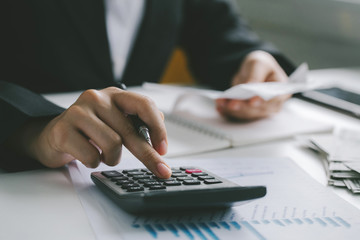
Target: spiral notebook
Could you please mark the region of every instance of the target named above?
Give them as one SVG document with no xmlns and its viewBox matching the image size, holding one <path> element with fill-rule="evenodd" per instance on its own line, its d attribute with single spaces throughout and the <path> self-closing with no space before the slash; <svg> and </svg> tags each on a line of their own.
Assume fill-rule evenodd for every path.
<svg viewBox="0 0 360 240">
<path fill-rule="evenodd" d="M 220 137 L 208 131 L 203 131 L 202 129 L 196 128 L 190 125 L 182 123 L 182 122 L 169 116 L 166 116 L 165 123 L 168 135 L 168 151 L 165 156 L 169 158 L 174 157 L 185 156 L 195 154 L 223 149 L 230 147 L 228 140 Z"/>
<path fill-rule="evenodd" d="M 205 90 L 200 90 L 181 87 L 168 86 L 170 87 L 159 86 L 159 88 L 153 86 L 150 88 L 136 88 L 135 91 L 152 98 L 165 115 L 165 124 L 167 129 L 169 148 L 166 157 L 175 157 L 234 147 L 242 146 L 293 137 L 294 135 L 322 132 L 331 132 L 332 126 L 328 124 L 303 117 L 291 109 L 290 103 L 286 103 L 280 112 L 270 117 L 254 121 L 244 122 L 231 122 L 221 117 L 215 109 L 215 105 L 214 100 L 208 97 Z"/>
<path fill-rule="evenodd" d="M 302 117 L 295 113 L 286 104 L 282 111 L 268 118 L 247 122 L 230 122 L 218 115 L 214 116 L 205 115 L 201 116 L 188 111 L 179 111 L 165 114 L 165 121 L 167 129 L 169 141 L 169 151 L 167 157 L 171 157 L 185 155 L 226 148 L 243 146 L 287 138 L 290 138 L 296 135 L 323 132 L 330 132 L 333 126 Z"/>
</svg>

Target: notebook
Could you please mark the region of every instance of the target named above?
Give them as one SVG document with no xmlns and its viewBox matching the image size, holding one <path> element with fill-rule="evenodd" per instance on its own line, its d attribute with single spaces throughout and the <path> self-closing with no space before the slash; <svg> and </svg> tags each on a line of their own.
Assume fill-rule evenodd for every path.
<svg viewBox="0 0 360 240">
<path fill-rule="evenodd" d="M 199 128 L 195 128 L 192 126 L 178 120 L 177 120 L 170 115 L 166 115 L 165 125 L 167 130 L 168 144 L 169 142 L 167 154 L 165 156 L 169 158 L 174 157 L 184 156 L 196 154 L 223 149 L 230 147 L 229 140 L 215 135 L 209 131 L 203 131 Z"/>
<path fill-rule="evenodd" d="M 323 132 L 328 132 L 332 130 L 332 126 L 328 124 L 310 119 L 301 116 L 290 108 L 289 103 L 286 103 L 281 111 L 267 118 L 254 121 L 242 122 L 231 122 L 220 116 L 216 110 L 214 100 L 206 92 L 212 94 L 212 90 L 197 89 L 193 88 L 169 86 L 156 88 L 153 84 L 150 89 L 146 87 L 132 89 L 153 99 L 165 116 L 165 124 L 167 129 L 169 148 L 166 157 L 175 157 L 240 146 L 244 146 L 257 143 L 260 143 L 292 137 L 299 134 L 305 134 Z"/>
</svg>

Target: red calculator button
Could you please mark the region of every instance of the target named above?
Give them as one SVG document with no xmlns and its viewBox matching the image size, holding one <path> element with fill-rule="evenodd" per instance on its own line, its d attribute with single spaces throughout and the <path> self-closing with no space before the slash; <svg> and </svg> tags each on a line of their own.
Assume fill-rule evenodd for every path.
<svg viewBox="0 0 360 240">
<path fill-rule="evenodd" d="M 200 173 L 203 171 L 199 169 L 186 169 L 185 172 L 188 173 Z"/>
</svg>

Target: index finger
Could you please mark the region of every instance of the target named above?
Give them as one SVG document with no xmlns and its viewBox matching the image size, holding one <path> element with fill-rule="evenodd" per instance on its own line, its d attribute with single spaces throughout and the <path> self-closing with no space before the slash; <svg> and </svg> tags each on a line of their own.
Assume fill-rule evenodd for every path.
<svg viewBox="0 0 360 240">
<path fill-rule="evenodd" d="M 138 159 L 152 172 L 157 176 L 161 178 L 169 178 L 171 175 L 171 169 L 162 158 L 158 152 L 152 147 L 148 143 L 143 137 L 139 135 L 130 122 L 129 124 L 123 124 L 120 130 L 123 141 L 124 146 Z"/>
<path fill-rule="evenodd" d="M 154 147 L 153 148 L 147 143 L 143 137 L 138 134 L 137 129 L 135 129 L 129 117 L 119 127 L 119 131 L 123 140 L 124 145 L 147 167 L 158 176 L 164 178 L 170 177 L 171 171 L 169 167 L 162 159 L 159 154 L 165 154 L 167 147 L 167 139 L 165 126 L 162 113 L 157 109 L 155 105 L 150 99 L 135 93 L 121 91 L 121 94 L 116 94 L 113 99 L 118 108 L 123 112 L 128 114 L 137 115 L 141 120 L 145 122 L 149 129 L 152 143 Z M 126 118 L 124 115 L 118 117 Z"/>
<path fill-rule="evenodd" d="M 166 153 L 167 149 L 167 137 L 166 130 L 163 118 L 163 114 L 159 111 L 154 102 L 149 98 L 136 93 L 130 92 L 123 92 L 120 94 L 116 94 L 114 98 L 115 104 L 123 111 L 127 114 L 133 115 L 137 115 L 148 127 L 151 138 L 152 143 L 155 149 L 162 155 Z"/>
</svg>

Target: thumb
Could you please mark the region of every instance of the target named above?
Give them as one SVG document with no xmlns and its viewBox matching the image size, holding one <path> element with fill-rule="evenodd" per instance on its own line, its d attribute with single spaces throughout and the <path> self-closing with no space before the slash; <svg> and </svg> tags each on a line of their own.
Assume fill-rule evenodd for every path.
<svg viewBox="0 0 360 240">
<path fill-rule="evenodd" d="M 232 85 L 238 85 L 236 84 L 246 83 L 265 82 L 270 75 L 271 75 L 272 71 L 271 65 L 265 63 L 267 62 L 263 59 L 264 57 L 262 53 L 260 54 L 256 52 L 253 52 L 246 57 L 241 65 L 240 69 L 239 70 L 234 76 L 232 80 Z"/>
</svg>

